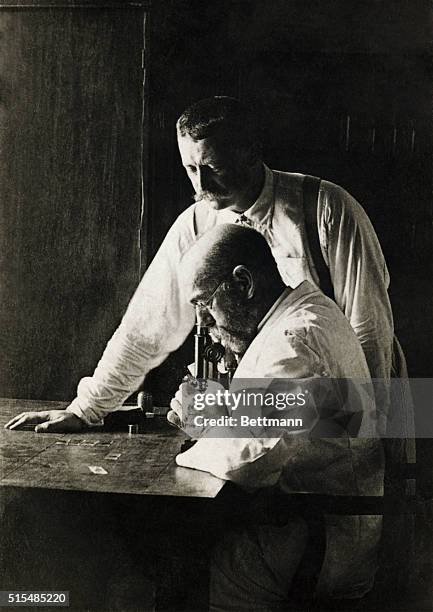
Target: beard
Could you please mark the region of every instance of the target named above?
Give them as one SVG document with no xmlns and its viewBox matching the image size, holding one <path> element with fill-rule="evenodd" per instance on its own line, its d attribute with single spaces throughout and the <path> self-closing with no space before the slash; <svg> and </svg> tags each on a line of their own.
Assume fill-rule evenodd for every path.
<svg viewBox="0 0 433 612">
<path fill-rule="evenodd" d="M 252 321 L 244 320 L 241 325 L 239 322 L 239 316 L 236 312 L 236 317 L 229 317 L 225 324 L 220 326 L 216 325 L 210 327 L 209 332 L 211 337 L 214 342 L 218 342 L 224 346 L 224 348 L 236 355 L 240 359 L 246 351 L 255 336 L 257 332 L 257 325 Z"/>
<path fill-rule="evenodd" d="M 220 328 L 220 342 L 226 349 L 230 351 L 240 359 L 243 356 L 251 342 L 253 336 L 247 336 L 247 334 L 243 333 L 242 334 L 236 330 L 229 330 L 224 328 Z"/>
</svg>

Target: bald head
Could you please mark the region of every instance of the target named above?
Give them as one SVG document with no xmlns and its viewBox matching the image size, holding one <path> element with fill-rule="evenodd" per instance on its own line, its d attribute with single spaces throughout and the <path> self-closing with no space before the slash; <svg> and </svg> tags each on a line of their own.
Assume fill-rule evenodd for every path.
<svg viewBox="0 0 433 612">
<path fill-rule="evenodd" d="M 266 240 L 255 230 L 232 224 L 217 226 L 202 236 L 185 256 L 182 262 L 182 270 L 191 302 L 201 305 L 205 311 L 206 323 L 214 328 L 216 338 L 237 354 L 243 352 L 257 332 L 257 325 L 285 288 L 278 271 L 277 266 Z"/>
<path fill-rule="evenodd" d="M 281 280 L 269 246 L 263 236 L 254 230 L 233 224 L 225 224 L 217 226 L 205 234 L 199 239 L 190 255 L 195 272 L 193 275 L 194 285 L 202 287 L 215 285 L 224 280 L 228 280 L 237 266 L 245 266 L 253 274 L 255 279 L 263 284 L 276 279 Z"/>
</svg>

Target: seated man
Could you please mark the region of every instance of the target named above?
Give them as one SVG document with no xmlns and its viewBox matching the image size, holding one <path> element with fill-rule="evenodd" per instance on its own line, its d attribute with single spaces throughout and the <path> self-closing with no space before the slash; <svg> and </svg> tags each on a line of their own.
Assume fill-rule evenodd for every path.
<svg viewBox="0 0 433 612">
<path fill-rule="evenodd" d="M 306 280 L 294 288 L 284 286 L 267 241 L 255 230 L 233 225 L 220 225 L 209 231 L 188 252 L 182 260 L 183 278 L 191 301 L 199 311 L 202 323 L 209 326 L 211 335 L 236 355 L 238 365 L 230 389 L 233 394 L 243 388 L 245 380 L 268 380 L 269 384 L 296 379 L 315 389 L 318 381 L 347 381 L 347 388 L 360 388 L 352 396 L 357 405 L 355 411 L 361 411 L 357 438 L 342 428 L 336 436 L 323 438 L 309 434 L 297 435 L 292 432 L 266 433 L 266 428 L 244 436 L 227 421 L 219 428 L 210 426 L 192 448 L 177 456 L 178 465 L 206 471 L 250 489 L 275 485 L 283 492 L 310 492 L 340 495 L 383 495 L 383 460 L 381 442 L 376 438 L 374 400 L 362 387 L 370 381 L 368 366 L 361 345 L 348 321 L 336 304 Z M 259 525 L 242 533 L 230 534 L 214 553 L 211 575 L 211 610 L 267 610 L 284 609 L 290 599 L 291 582 L 304 553 L 308 537 L 308 527 L 301 516 L 289 520 L 285 526 Z M 326 516 L 326 551 L 317 586 L 318 592 L 332 598 L 359 598 L 371 589 L 376 568 L 376 550 L 381 530 L 381 518 L 377 516 Z M 171 405 L 168 419 L 182 427 L 191 389 L 184 382 Z M 335 414 L 351 414 L 350 395 L 336 392 L 333 399 Z M 221 415 L 229 415 L 225 406 L 219 410 Z M 218 413 L 213 402 L 212 413 L 215 417 Z"/>
</svg>

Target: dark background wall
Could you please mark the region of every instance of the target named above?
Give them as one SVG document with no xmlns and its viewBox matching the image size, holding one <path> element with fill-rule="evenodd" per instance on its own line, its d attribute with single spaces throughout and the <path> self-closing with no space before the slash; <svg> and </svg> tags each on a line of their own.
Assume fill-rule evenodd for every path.
<svg viewBox="0 0 433 612">
<path fill-rule="evenodd" d="M 428 1 L 274 0 L 269 2 L 224 0 L 164 0 L 145 10 L 145 4 L 122 2 L 43 2 L 57 8 L 7 8 L 32 2 L 0 2 L 1 63 L 0 68 L 0 206 L 1 216 L 0 293 L 0 394 L 4 396 L 71 400 L 79 378 L 92 372 L 142 273 L 176 215 L 191 202 L 191 189 L 179 162 L 174 129 L 175 119 L 189 103 L 207 95 L 228 94 L 252 101 L 263 114 L 266 130 L 265 159 L 272 168 L 316 174 L 345 186 L 362 203 L 375 225 L 390 267 L 396 328 L 407 353 L 412 376 L 431 376 L 433 359 L 432 198 L 432 9 Z M 187 346 L 150 377 L 146 384 L 165 401 L 179 381 L 189 351 Z"/>
<path fill-rule="evenodd" d="M 137 8 L 82 8 L 64 8 L 65 3 L 52 3 L 56 8 L 0 8 L 0 292 L 0 395 L 10 397 L 61 399 L 72 398 L 79 378 L 92 372 L 109 336 L 114 330 L 139 279 L 140 258 L 139 237 L 141 208 L 143 75 L 142 61 L 143 15 Z"/>
</svg>

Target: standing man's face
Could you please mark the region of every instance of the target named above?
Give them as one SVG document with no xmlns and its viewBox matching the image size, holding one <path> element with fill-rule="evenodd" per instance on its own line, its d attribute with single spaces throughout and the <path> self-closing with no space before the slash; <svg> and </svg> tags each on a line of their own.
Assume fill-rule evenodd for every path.
<svg viewBox="0 0 433 612">
<path fill-rule="evenodd" d="M 247 201 L 254 175 L 257 171 L 254 164 L 248 163 L 248 151 L 223 146 L 213 138 L 207 138 L 195 141 L 188 136 L 182 136 L 178 134 L 178 145 L 183 165 L 194 188 L 196 201 L 206 200 L 216 209 L 244 210 L 254 203 Z"/>
</svg>

